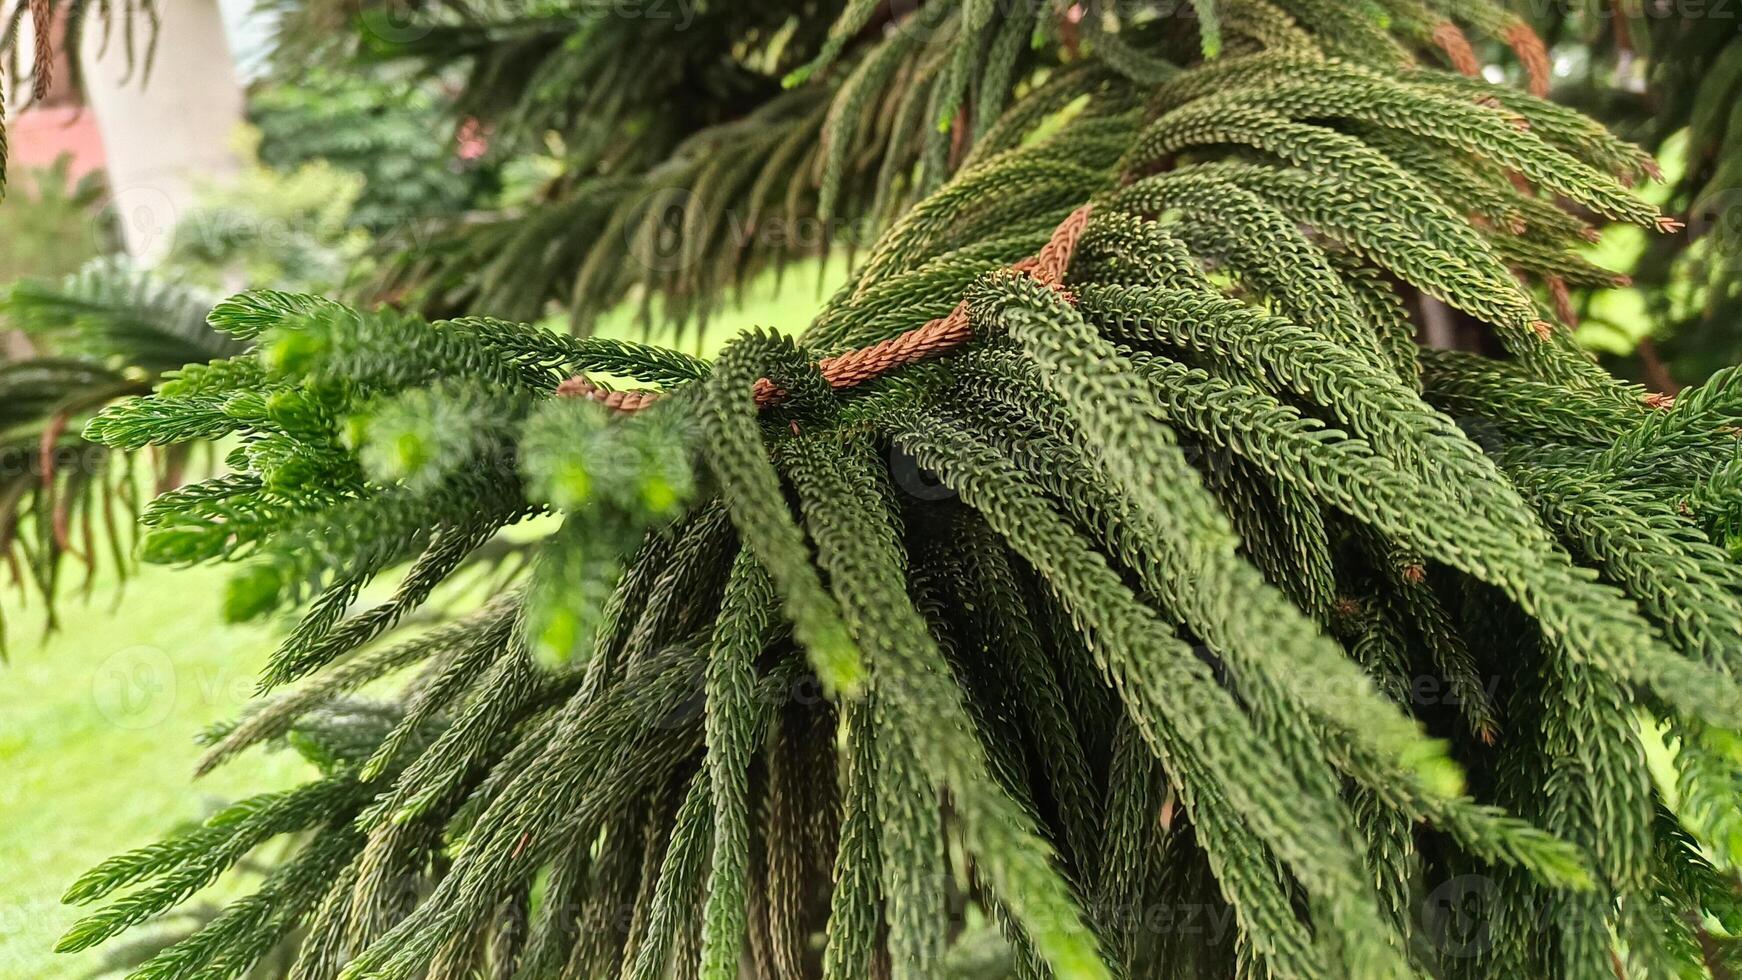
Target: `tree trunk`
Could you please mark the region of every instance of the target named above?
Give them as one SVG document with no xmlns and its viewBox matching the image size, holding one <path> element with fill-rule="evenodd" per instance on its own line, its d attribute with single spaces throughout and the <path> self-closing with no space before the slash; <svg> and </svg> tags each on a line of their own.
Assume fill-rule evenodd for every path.
<svg viewBox="0 0 1742 980">
<path fill-rule="evenodd" d="M 153 264 L 169 252 L 177 220 L 188 212 L 200 183 L 234 174 L 239 164 L 232 147 L 243 118 L 242 95 L 216 0 L 163 0 L 156 55 L 149 67 L 145 64 L 146 42 L 142 23 L 132 68 L 117 24 L 104 52 L 100 29 L 87 32 L 84 50 L 87 98 L 97 118 L 104 146 L 112 207 L 128 253 L 143 264 Z"/>
</svg>

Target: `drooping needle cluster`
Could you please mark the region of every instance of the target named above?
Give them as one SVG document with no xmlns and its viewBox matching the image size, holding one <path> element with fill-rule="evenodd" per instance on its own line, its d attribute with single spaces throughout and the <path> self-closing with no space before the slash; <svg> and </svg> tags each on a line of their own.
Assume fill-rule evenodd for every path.
<svg viewBox="0 0 1742 980">
<path fill-rule="evenodd" d="M 116 448 L 235 437 L 230 473 L 162 496 L 146 511 L 148 559 L 239 562 L 226 605 L 236 618 L 303 606 L 265 681 L 300 683 L 212 735 L 208 767 L 284 737 L 322 767 L 318 780 L 235 804 L 195 831 L 105 861 L 72 887 L 69 901 L 107 900 L 62 941 L 85 949 L 176 905 L 267 839 L 299 834 L 303 845 L 258 890 L 138 969 L 137 977 L 234 976 L 290 936 L 298 977 L 1199 977 L 1614 977 L 1712 969 L 1742 923 L 1737 890 L 1742 579 L 1734 562 L 1742 376 L 1728 371 L 1670 401 L 1606 375 L 1549 309 L 1547 282 L 1609 282 L 1579 251 L 1594 220 L 1673 226 L 1624 186 L 1650 175 L 1651 160 L 1582 116 L 1524 92 L 1426 66 L 1475 58 L 1458 25 L 1509 41 L 1541 72 L 1528 32 L 1490 7 L 1418 2 L 1201 2 L 1192 16 L 1118 20 L 1097 4 L 1010 12 L 984 0 L 926 3 L 909 16 L 927 32 L 875 31 L 878 4 L 852 0 L 792 83 L 826 107 L 817 192 L 825 202 L 900 211 L 803 334 L 746 333 L 711 361 L 652 346 L 562 335 L 481 315 L 434 321 L 269 291 L 237 295 L 211 316 L 251 352 L 183 370 L 154 394 L 104 411 L 88 435 Z M 500 529 L 538 514 L 558 517 L 525 584 L 444 625 L 382 639 Z M 911 204 L 841 190 L 909 109 L 860 101 L 920 83 L 950 179 L 916 185 Z M 836 385 L 827 364 L 954 316 L 956 342 Z M 1429 302 L 1490 326 L 1505 356 L 1419 349 L 1413 312 Z M 1085 215 L 1056 283 L 1029 264 L 1073 213 Z M 659 390 L 618 412 L 587 374 Z M 1645 739 L 1667 739 L 1675 786 L 1653 780 Z M 363 587 L 404 565 L 392 598 L 356 611 Z M 408 678 L 389 702 L 356 693 L 389 674 Z M 1058 63 L 1031 65 L 1034 34 Z"/>
</svg>

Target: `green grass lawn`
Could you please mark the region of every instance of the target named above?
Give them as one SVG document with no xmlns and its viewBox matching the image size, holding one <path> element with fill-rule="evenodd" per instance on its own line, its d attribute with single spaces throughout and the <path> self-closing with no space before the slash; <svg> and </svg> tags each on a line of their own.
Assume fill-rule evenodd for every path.
<svg viewBox="0 0 1742 980">
<path fill-rule="evenodd" d="M 271 644 L 269 626 L 229 626 L 218 622 L 223 569 L 174 570 L 147 568 L 116 597 L 115 585 L 98 586 L 91 602 L 67 603 L 62 630 L 42 641 L 34 609 L 13 610 L 11 663 L 0 670 L 0 919 L 0 979 L 27 980 L 85 975 L 98 960 L 96 953 L 56 956 L 51 947 L 81 910 L 59 905 L 59 896 L 77 875 L 113 853 L 153 841 L 183 821 L 201 818 L 220 802 L 293 783 L 313 770 L 288 752 L 258 752 L 195 783 L 190 776 L 200 751 L 192 738 L 204 725 L 232 716 L 244 705 Z"/>
<path fill-rule="evenodd" d="M 203 726 L 236 715 L 246 704 L 281 624 L 225 625 L 219 617 L 225 568 L 146 568 L 124 588 L 100 582 L 89 602 L 73 599 L 62 608 L 63 628 L 45 639 L 41 637 L 41 613 L 31 598 L 1 591 L 11 643 L 10 663 L 0 667 L 0 980 L 36 980 L 85 976 L 100 962 L 100 951 L 67 956 L 54 954 L 51 947 L 82 910 L 59 905 L 59 897 L 75 877 L 109 855 L 156 840 L 182 822 L 201 818 L 222 802 L 295 783 L 314 771 L 291 753 L 253 750 L 199 782 L 190 777 L 200 750 L 192 739 Z M 792 270 L 779 294 L 766 282 L 752 288 L 743 307 L 718 316 L 701 342 L 688 335 L 683 346 L 708 352 L 743 328 L 760 325 L 797 333 L 842 275 L 835 267 L 820 278 L 812 265 Z M 599 333 L 641 339 L 629 315 L 611 316 Z M 248 883 L 219 883 L 215 897 L 244 893 Z"/>
</svg>

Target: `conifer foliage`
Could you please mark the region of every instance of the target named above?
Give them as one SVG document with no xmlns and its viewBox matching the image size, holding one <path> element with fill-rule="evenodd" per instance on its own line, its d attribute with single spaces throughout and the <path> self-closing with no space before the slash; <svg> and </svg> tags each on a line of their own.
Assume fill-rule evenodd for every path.
<svg viewBox="0 0 1742 980">
<path fill-rule="evenodd" d="M 144 503 L 139 459 L 82 438 L 81 425 L 105 406 L 120 399 L 148 393 L 161 376 L 188 363 L 235 355 L 245 349 L 204 322 L 212 303 L 191 287 L 132 269 L 111 259 L 99 259 L 60 281 L 24 280 L 0 295 L 0 318 L 40 348 L 31 356 L 0 362 L 0 551 L 15 586 L 39 595 L 48 613 L 47 626 L 56 627 L 55 601 L 67 591 L 69 562 L 84 565 L 83 587 L 89 588 L 100 565 L 123 580 L 132 566 L 127 559 L 129 532 Z M 191 446 L 177 445 L 156 456 L 148 473 L 159 488 L 173 486 L 195 460 Z M 0 657 L 6 652 L 6 617 L 0 611 Z"/>
<path fill-rule="evenodd" d="M 817 171 L 774 170 L 795 214 L 896 215 L 803 334 L 746 333 L 711 361 L 652 346 L 562 335 L 481 315 L 434 321 L 302 295 L 244 292 L 210 315 L 248 354 L 185 368 L 151 395 L 104 410 L 87 435 L 117 449 L 236 437 L 230 473 L 162 495 L 144 514 L 149 560 L 238 563 L 225 608 L 237 619 L 302 608 L 263 681 L 281 691 L 212 737 L 208 767 L 284 737 L 321 766 L 318 780 L 237 803 L 196 830 L 107 860 L 74 884 L 66 899 L 94 906 L 61 945 L 84 950 L 174 906 L 267 840 L 295 834 L 304 844 L 250 896 L 137 969 L 136 978 L 237 977 L 277 944 L 294 941 L 300 980 L 437 977 L 1568 977 L 1723 975 L 1737 957 L 1742 635 L 1736 447 L 1742 376 L 1730 370 L 1670 401 L 1609 377 L 1580 352 L 1544 301 L 1544 280 L 1607 281 L 1575 251 L 1592 220 L 1674 227 L 1625 188 L 1652 173 L 1651 159 L 1566 108 L 1458 73 L 1479 66 L 1469 35 L 1503 40 L 1535 79 L 1543 60 L 1527 29 L 1492 5 L 1432 0 L 1228 0 L 1181 5 L 893 4 L 850 0 L 814 31 L 821 5 L 738 4 L 784 40 L 768 50 L 723 32 L 688 35 L 678 59 L 732 61 L 771 114 L 825 130 Z M 526 584 L 447 624 L 377 642 L 498 530 L 537 514 L 559 517 Z M 1505 357 L 1417 349 L 1411 308 L 1426 296 L 1492 325 Z M 748 185 L 786 136 L 697 179 Z M 392 598 L 356 612 L 361 588 L 403 566 Z M 634 82 L 604 75 L 587 97 L 625 106 Z M 357 689 L 389 674 L 408 677 L 397 699 L 363 700 Z M 1671 781 L 1653 780 L 1644 740 L 1671 745 Z M 904 119 L 930 132 L 915 155 L 889 150 Z M 706 213 L 683 243 L 710 255 L 720 242 Z M 846 375 L 863 351 L 917 350 Z M 612 393 L 588 375 L 651 387 Z M 730 276 L 681 284 L 717 293 Z"/>
<path fill-rule="evenodd" d="M 1742 128 L 1731 109 L 1742 90 L 1742 33 L 1735 29 L 1738 11 L 1705 9 L 1684 5 L 1640 5 L 1636 8 L 1598 11 L 1552 6 L 1538 12 L 1545 38 L 1580 44 L 1590 52 L 1583 71 L 1565 84 L 1567 100 L 1594 108 L 1613 127 L 1651 149 L 1666 150 L 1681 166 L 1667 187 L 1666 206 L 1688 216 L 1687 235 L 1653 239 L 1635 264 L 1632 277 L 1644 293 L 1666 372 L 1674 379 L 1698 381 L 1742 358 L 1731 324 L 1742 307 L 1742 229 L 1737 228 L 1738 203 L 1742 203 Z"/>
</svg>

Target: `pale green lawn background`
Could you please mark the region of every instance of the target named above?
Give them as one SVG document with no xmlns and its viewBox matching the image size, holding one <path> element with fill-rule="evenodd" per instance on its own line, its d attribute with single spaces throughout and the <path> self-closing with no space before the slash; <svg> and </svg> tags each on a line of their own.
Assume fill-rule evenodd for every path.
<svg viewBox="0 0 1742 980">
<path fill-rule="evenodd" d="M 200 750 L 192 738 L 204 725 L 232 717 L 248 702 L 256 676 L 283 624 L 224 625 L 218 616 L 225 568 L 145 569 L 122 589 L 101 580 L 89 602 L 71 598 L 62 608 L 62 631 L 43 639 L 38 604 L 0 584 L 11 644 L 10 664 L 0 666 L 0 980 L 46 980 L 86 976 L 99 961 L 101 950 L 73 955 L 54 955 L 52 945 L 82 910 L 59 905 L 58 898 L 75 877 L 109 855 L 156 840 L 180 822 L 200 818 L 225 801 L 298 782 L 313 771 L 292 754 L 256 749 L 196 783 L 190 777 Z M 791 269 L 778 295 L 768 281 L 751 290 L 743 307 L 717 316 L 700 346 L 710 352 L 744 327 L 759 326 L 797 332 L 843 276 L 834 266 L 820 280 L 814 265 Z M 626 314 L 601 327 L 600 334 L 642 339 Z M 252 879 L 219 884 L 217 898 L 246 893 Z M 682 346 L 695 349 L 693 334 Z"/>
<path fill-rule="evenodd" d="M 200 750 L 191 737 L 204 725 L 231 716 L 245 703 L 274 631 L 264 626 L 224 626 L 217 621 L 223 569 L 147 569 L 114 600 L 114 585 L 99 585 L 91 603 L 67 603 L 63 630 L 38 643 L 39 617 L 16 611 L 17 595 L 6 595 L 14 640 L 10 665 L 0 669 L 0 979 L 27 980 L 81 976 L 97 961 L 95 955 L 57 956 L 50 950 L 79 910 L 59 905 L 58 897 L 75 876 L 109 854 L 149 842 L 182 821 L 202 817 L 220 802 L 290 783 L 311 771 L 287 753 L 257 753 L 194 784 L 191 770 Z"/>
</svg>

